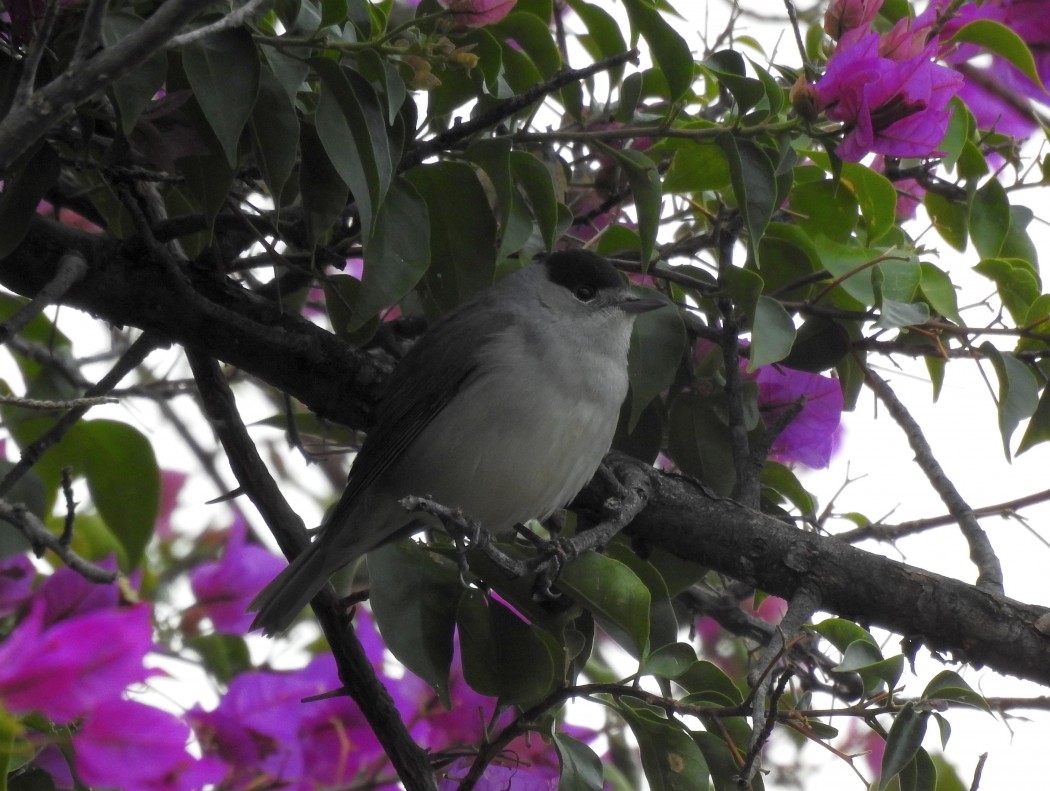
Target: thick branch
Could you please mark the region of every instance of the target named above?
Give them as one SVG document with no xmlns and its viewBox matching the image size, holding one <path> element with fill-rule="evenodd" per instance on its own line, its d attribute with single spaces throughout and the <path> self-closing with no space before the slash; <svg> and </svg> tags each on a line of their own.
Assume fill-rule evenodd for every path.
<svg viewBox="0 0 1050 791">
<path fill-rule="evenodd" d="M 212 0 L 166 0 L 140 28 L 110 47 L 106 47 L 74 69 L 68 69 L 11 111 L 0 123 L 0 173 L 5 172 L 17 158 L 80 105 L 92 98 L 154 54 L 184 25 L 212 4 Z"/>
<path fill-rule="evenodd" d="M 749 510 L 731 500 L 711 498 L 698 483 L 685 477 L 652 471 L 655 492 L 649 505 L 626 530 L 637 542 L 660 547 L 684 559 L 694 561 L 788 600 L 800 590 L 809 589 L 820 597 L 821 609 L 902 635 L 920 638 L 933 650 L 952 654 L 956 661 L 988 666 L 1000 672 L 1050 685 L 1050 630 L 1041 631 L 1036 621 L 1048 610 L 987 592 L 971 585 L 858 549 L 840 541 L 791 527 L 776 519 Z M 589 509 L 596 508 L 608 493 L 597 478 L 577 501 Z"/>
<path fill-rule="evenodd" d="M 789 600 L 802 586 L 814 586 L 826 610 L 908 636 L 919 636 L 935 650 L 953 653 L 959 660 L 988 665 L 1000 672 L 1050 684 L 1050 640 L 1034 624 L 1047 610 L 981 591 L 975 587 L 860 550 L 839 541 L 795 529 L 733 502 L 706 496 L 697 483 L 679 477 L 654 473 L 654 498 L 628 530 L 637 539 L 660 546 L 685 559 L 693 560 Z M 0 263 L 0 284 L 31 297 L 53 278 L 58 259 L 72 248 L 81 249 L 89 263 L 90 274 L 67 293 L 64 301 L 111 322 L 135 325 L 208 352 L 287 392 L 320 413 L 355 428 L 367 427 L 384 371 L 372 357 L 350 349 L 321 328 L 291 316 L 229 284 L 188 269 L 183 283 L 171 284 L 172 275 L 118 245 L 90 240 L 45 219 L 36 219 L 20 249 Z M 598 477 L 588 489 L 587 507 L 600 514 L 603 500 L 615 493 Z M 200 290 L 197 301 L 187 301 L 182 292 L 191 286 Z"/>
<path fill-rule="evenodd" d="M 82 309 L 113 324 L 149 328 L 165 340 L 206 351 L 218 359 L 264 378 L 268 383 L 293 396 L 321 416 L 355 428 L 366 428 L 386 370 L 375 358 L 351 348 L 330 333 L 294 315 L 283 313 L 279 306 L 192 265 L 181 269 L 165 266 L 140 246 L 110 242 L 67 228 L 47 218 L 35 216 L 22 246 L 0 262 L 0 285 L 30 297 L 54 279 L 58 260 L 71 251 L 79 251 L 88 263 L 88 274 L 65 293 L 63 303 Z"/>
</svg>

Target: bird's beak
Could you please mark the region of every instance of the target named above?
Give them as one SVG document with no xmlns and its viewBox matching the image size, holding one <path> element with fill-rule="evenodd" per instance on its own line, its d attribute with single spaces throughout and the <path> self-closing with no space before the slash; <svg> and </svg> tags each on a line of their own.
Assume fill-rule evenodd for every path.
<svg viewBox="0 0 1050 791">
<path fill-rule="evenodd" d="M 621 309 L 626 313 L 631 314 L 639 314 L 661 308 L 670 306 L 672 304 L 665 299 L 653 297 L 642 297 L 632 292 L 628 294 L 620 304 Z"/>
</svg>

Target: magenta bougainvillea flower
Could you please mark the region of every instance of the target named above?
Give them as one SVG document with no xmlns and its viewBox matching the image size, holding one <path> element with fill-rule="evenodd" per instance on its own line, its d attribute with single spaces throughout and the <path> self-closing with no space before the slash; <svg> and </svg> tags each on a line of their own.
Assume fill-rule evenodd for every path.
<svg viewBox="0 0 1050 791">
<path fill-rule="evenodd" d="M 782 462 L 797 462 L 812 468 L 826 468 L 838 445 L 840 421 L 844 402 L 839 380 L 812 373 L 771 365 L 759 368 L 755 377 L 759 387 L 759 407 L 767 424 L 773 421 L 786 408 L 801 399 L 805 399 L 803 409 L 778 436 L 771 449 L 770 457 Z"/>
<path fill-rule="evenodd" d="M 442 6 L 453 11 L 460 23 L 468 27 L 480 27 L 493 24 L 505 18 L 513 9 L 517 0 L 438 0 Z"/>
<path fill-rule="evenodd" d="M 944 135 L 949 118 L 947 102 L 962 87 L 962 77 L 958 72 L 933 62 L 934 47 L 929 47 L 917 56 L 897 61 L 879 54 L 880 37 L 877 33 L 869 32 L 862 35 L 845 37 L 829 60 L 826 73 L 815 85 L 820 105 L 830 119 L 844 122 L 847 131 L 836 152 L 843 159 L 856 162 L 870 152 L 889 156 L 918 157 L 933 155 Z"/>
<path fill-rule="evenodd" d="M 193 616 L 208 616 L 216 631 L 228 634 L 246 635 L 253 617 L 247 610 L 248 604 L 263 587 L 285 567 L 286 561 L 261 546 L 247 543 L 247 526 L 240 514 L 235 517 L 221 560 L 199 564 L 190 574 L 190 584 L 197 601 L 191 612 Z"/>
<path fill-rule="evenodd" d="M 5 617 L 19 610 L 30 598 L 32 594 L 32 585 L 35 575 L 35 570 L 31 561 L 24 555 L 13 556 L 0 562 L 0 617 Z"/>
<path fill-rule="evenodd" d="M 56 722 L 66 723 L 86 714 L 102 701 L 119 697 L 128 685 L 144 680 L 150 673 L 143 665 L 143 659 L 152 648 L 151 613 L 147 605 L 115 609 L 101 609 L 66 619 L 49 626 L 45 625 L 45 601 L 40 598 L 34 601 L 29 613 L 0 647 L 0 705 L 15 713 L 39 712 Z"/>
<path fill-rule="evenodd" d="M 223 767 L 211 758 L 197 759 L 186 751 L 190 731 L 188 725 L 173 715 L 142 703 L 116 698 L 100 703 L 88 716 L 74 737 L 77 775 L 86 785 L 99 788 L 119 788 L 123 791 L 195 791 L 223 779 Z"/>
<path fill-rule="evenodd" d="M 850 30 L 861 28 L 866 30 L 874 19 L 883 4 L 883 0 L 832 0 L 825 13 L 823 26 L 828 35 L 837 40 Z"/>
</svg>

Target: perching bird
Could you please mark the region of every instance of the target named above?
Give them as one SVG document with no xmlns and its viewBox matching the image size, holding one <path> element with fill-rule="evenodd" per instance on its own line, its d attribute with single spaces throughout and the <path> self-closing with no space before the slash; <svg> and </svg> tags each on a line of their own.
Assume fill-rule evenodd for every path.
<svg viewBox="0 0 1050 791">
<path fill-rule="evenodd" d="M 477 519 L 489 532 L 503 533 L 532 518 L 542 519 L 568 503 L 591 478 L 612 443 L 622 402 L 628 390 L 627 353 L 635 315 L 669 304 L 633 293 L 607 259 L 585 250 L 554 252 L 541 263 L 517 270 L 442 317 L 410 350 L 392 374 L 374 426 L 354 461 L 345 491 L 320 530 L 319 537 L 256 597 L 249 609 L 259 611 L 252 626 L 271 634 L 285 630 L 333 573 L 373 549 L 419 530 L 419 515 L 408 513 L 398 502 L 408 495 L 426 496 Z"/>
</svg>

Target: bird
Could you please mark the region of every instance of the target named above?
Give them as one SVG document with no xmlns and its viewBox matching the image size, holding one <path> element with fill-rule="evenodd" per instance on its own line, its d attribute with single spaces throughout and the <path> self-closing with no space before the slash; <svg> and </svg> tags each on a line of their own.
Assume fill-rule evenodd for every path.
<svg viewBox="0 0 1050 791">
<path fill-rule="evenodd" d="M 372 427 L 354 460 L 343 493 L 322 524 L 315 540 L 248 605 L 256 614 L 252 627 L 270 635 L 285 631 L 334 573 L 377 547 L 420 531 L 420 515 L 407 512 L 398 501 L 410 495 L 424 496 L 462 512 L 493 534 L 506 534 L 532 518 L 543 519 L 565 505 L 589 482 L 611 445 L 628 387 L 628 349 L 635 316 L 671 304 L 633 292 L 609 260 L 586 249 L 554 251 L 536 263 L 523 266 L 464 302 L 433 324 L 406 354 L 389 377 Z"/>
</svg>

